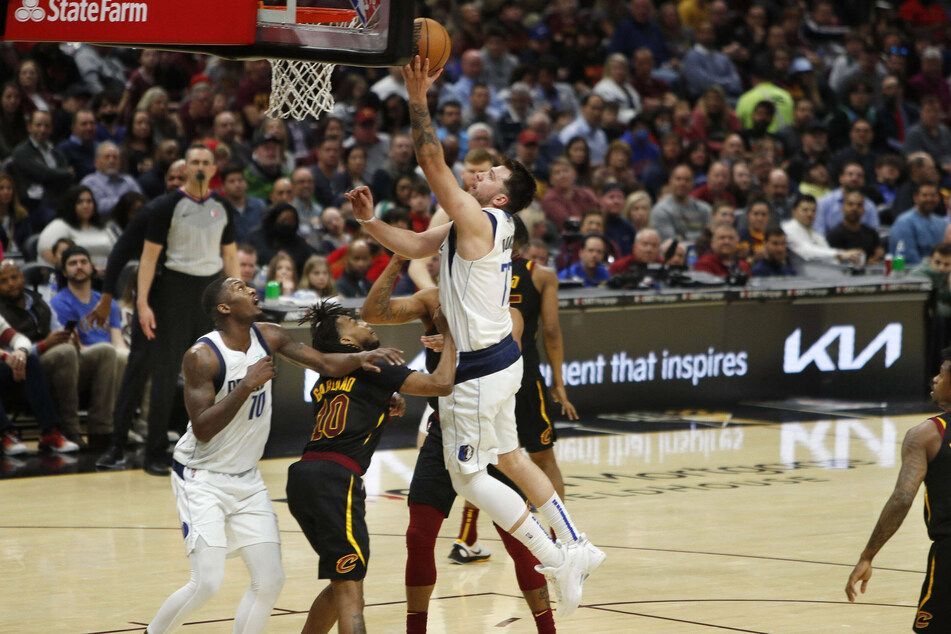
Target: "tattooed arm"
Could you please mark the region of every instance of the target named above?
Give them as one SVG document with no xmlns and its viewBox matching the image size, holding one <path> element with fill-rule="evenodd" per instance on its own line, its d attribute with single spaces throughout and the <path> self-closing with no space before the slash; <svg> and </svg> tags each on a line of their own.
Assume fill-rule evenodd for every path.
<svg viewBox="0 0 951 634">
<path fill-rule="evenodd" d="M 934 422 L 927 420 L 908 431 L 902 445 L 902 464 L 896 485 L 882 511 L 868 542 L 850 576 L 846 588 L 846 595 L 850 602 L 854 602 L 856 595 L 855 585 L 861 580 L 861 592 L 864 593 L 872 572 L 871 564 L 874 557 L 900 526 L 908 512 L 927 471 L 928 464 L 938 452 L 941 444 L 941 436 Z"/>
<path fill-rule="evenodd" d="M 418 162 L 438 202 L 453 221 L 459 238 L 457 248 L 460 255 L 470 261 L 482 258 L 491 250 L 494 240 L 492 225 L 488 215 L 482 212 L 482 206 L 472 194 L 461 189 L 455 176 L 446 163 L 442 147 L 432 123 L 425 95 L 438 75 L 428 77 L 428 60 L 423 61 L 417 56 L 411 64 L 403 67 L 402 72 L 408 93 L 412 133 Z M 499 177 L 491 170 L 477 177 Z"/>
<path fill-rule="evenodd" d="M 361 318 L 369 324 L 399 324 L 421 319 L 428 328 L 431 321 L 430 317 L 438 303 L 438 291 L 434 288 L 420 291 L 409 297 L 391 298 L 393 287 L 405 259 L 394 255 L 380 276 L 374 283 L 361 310 Z"/>
</svg>

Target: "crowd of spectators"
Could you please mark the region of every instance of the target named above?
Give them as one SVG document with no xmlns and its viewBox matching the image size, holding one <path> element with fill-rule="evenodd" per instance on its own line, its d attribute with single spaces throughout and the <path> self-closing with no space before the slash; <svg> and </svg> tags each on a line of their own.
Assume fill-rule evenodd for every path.
<svg viewBox="0 0 951 634">
<path fill-rule="evenodd" d="M 716 276 L 811 276 L 876 264 L 897 254 L 932 278 L 947 268 L 948 194 L 951 183 L 951 56 L 949 15 L 943 4 L 927 0 L 781 3 L 774 0 L 629 0 L 590 0 L 449 2 L 430 0 L 418 10 L 448 26 L 453 54 L 429 96 L 436 132 L 462 188 L 504 156 L 516 157 L 535 173 L 538 196 L 522 215 L 532 237 L 529 253 L 559 270 L 559 278 L 592 287 L 662 259 Z M 2 43 L 0 50 L 0 246 L 11 271 L 45 263 L 57 272 L 37 297 L 0 283 L 0 315 L 16 330 L 15 309 L 33 313 L 40 302 L 56 307 L 75 284 L 62 252 L 79 246 L 91 269 L 91 289 L 98 289 L 110 251 L 140 208 L 185 182 L 184 150 L 203 143 L 213 152 L 218 172 L 208 185 L 233 206 L 241 276 L 261 290 L 274 280 L 281 295 L 306 301 L 331 295 L 362 296 L 385 266 L 389 255 L 355 223 L 344 193 L 357 185 L 369 185 L 382 220 L 418 231 L 445 219 L 415 163 L 405 88 L 398 70 L 337 66 L 333 76 L 334 110 L 314 120 L 267 119 L 271 70 L 267 61 L 230 61 L 198 54 L 63 43 Z M 42 358 L 71 341 L 78 350 L 77 389 L 83 391 L 86 347 L 110 346 L 121 377 L 122 341 L 108 334 L 89 345 L 63 326 L 91 303 L 73 299 L 68 317 L 52 309 L 30 336 L 29 354 Z M 429 262 L 412 262 L 397 285 L 400 293 L 432 285 L 438 269 Z M 66 451 L 83 443 L 56 393 L 60 415 Z M 18 366 L 12 377 L 31 372 L 14 345 L 2 353 Z M 5 436 L 5 453 L 20 452 L 21 442 Z"/>
</svg>

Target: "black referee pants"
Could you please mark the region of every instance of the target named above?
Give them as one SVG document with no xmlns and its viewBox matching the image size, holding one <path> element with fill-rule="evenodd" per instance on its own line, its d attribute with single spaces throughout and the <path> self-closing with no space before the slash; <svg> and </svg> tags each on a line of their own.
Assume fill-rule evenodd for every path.
<svg viewBox="0 0 951 634">
<path fill-rule="evenodd" d="M 152 341 L 152 384 L 145 459 L 147 463 L 165 463 L 168 446 L 167 432 L 176 394 L 176 386 L 181 369 L 184 354 L 197 339 L 213 330 L 213 321 L 201 309 L 201 299 L 207 285 L 221 275 L 203 276 L 193 276 L 166 269 L 153 283 L 153 291 L 149 296 L 156 323 L 155 337 Z"/>
</svg>

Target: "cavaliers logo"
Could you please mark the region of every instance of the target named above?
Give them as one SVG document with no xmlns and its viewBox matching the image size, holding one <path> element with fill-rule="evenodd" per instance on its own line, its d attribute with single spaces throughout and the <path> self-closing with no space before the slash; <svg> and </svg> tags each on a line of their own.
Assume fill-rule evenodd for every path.
<svg viewBox="0 0 951 634">
<path fill-rule="evenodd" d="M 336 566 L 336 572 L 343 574 L 348 573 L 356 567 L 356 564 L 359 560 L 359 556 L 355 554 L 350 554 L 338 559 Z"/>
<path fill-rule="evenodd" d="M 924 611 L 919 611 L 916 618 L 915 624 L 915 628 L 921 629 L 926 628 L 930 625 L 930 621 L 933 619 L 933 615 L 931 613 Z"/>
<path fill-rule="evenodd" d="M 552 440 L 552 432 L 551 428 L 547 428 L 540 436 L 540 440 L 542 444 L 546 445 L 551 444 Z"/>
</svg>

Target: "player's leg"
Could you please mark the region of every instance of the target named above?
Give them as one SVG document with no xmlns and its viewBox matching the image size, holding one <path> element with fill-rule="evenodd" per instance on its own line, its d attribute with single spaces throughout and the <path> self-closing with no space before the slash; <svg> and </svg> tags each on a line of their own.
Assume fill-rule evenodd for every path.
<svg viewBox="0 0 951 634">
<path fill-rule="evenodd" d="M 523 544 L 496 524 L 494 525 L 515 565 L 515 571 L 519 586 L 531 611 L 539 634 L 550 634 L 556 632 L 550 602 L 548 586 L 545 577 L 536 570 L 537 561 Z"/>
<path fill-rule="evenodd" d="M 233 632 L 237 634 L 250 634 L 264 631 L 267 620 L 279 596 L 285 581 L 285 577 L 281 563 L 281 552 L 279 543 L 261 543 L 241 548 L 239 551 L 250 573 L 251 582 L 237 610 Z"/>
<path fill-rule="evenodd" d="M 564 499 L 564 484 L 562 474 L 558 465 L 553 449 L 547 449 L 539 452 L 529 453 L 529 457 L 534 464 L 539 467 L 551 483 L 559 498 Z"/>
<path fill-rule="evenodd" d="M 321 591 L 312 603 L 306 622 L 302 630 L 302 634 L 325 634 L 329 632 L 337 621 L 337 614 L 332 582 Z"/>
<path fill-rule="evenodd" d="M 951 540 L 944 539 L 933 543 L 929 551 L 927 567 L 913 629 L 916 632 L 942 632 L 951 631 L 951 573 L 949 569 L 951 565 Z"/>
<path fill-rule="evenodd" d="M 549 417 L 548 412 L 552 411 L 546 389 L 540 379 L 533 380 L 529 379 L 524 381 L 515 398 L 515 417 L 520 445 L 528 452 L 530 458 L 544 473 L 560 498 L 564 500 L 564 485 L 562 476 L 555 457 L 553 449 L 557 436 L 553 423 Z"/>
<path fill-rule="evenodd" d="M 478 529 L 477 525 L 479 513 L 479 508 L 467 500 L 464 505 L 461 524 L 458 537 L 452 547 L 448 557 L 453 563 L 462 564 L 486 561 L 491 557 L 491 551 L 485 546 L 478 542 Z"/>
<path fill-rule="evenodd" d="M 337 634 L 350 634 L 367 633 L 363 614 L 364 605 L 363 586 L 363 580 L 331 580 L 333 588 L 333 593 L 337 616 Z"/>
<path fill-rule="evenodd" d="M 208 546 L 203 539 L 199 537 L 189 557 L 191 564 L 191 575 L 188 583 L 167 598 L 145 631 L 149 634 L 160 634 L 172 631 L 183 623 L 186 617 L 197 609 L 218 592 L 223 579 L 226 555 L 226 548 Z"/>
</svg>

